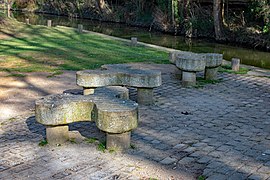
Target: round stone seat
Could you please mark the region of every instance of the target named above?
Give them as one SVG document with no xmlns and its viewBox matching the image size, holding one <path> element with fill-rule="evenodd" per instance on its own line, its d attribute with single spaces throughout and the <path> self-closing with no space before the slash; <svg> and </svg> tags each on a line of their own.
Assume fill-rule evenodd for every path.
<svg viewBox="0 0 270 180">
<path fill-rule="evenodd" d="M 162 82 L 161 79 L 161 72 L 156 70 L 152 70 L 146 69 L 141 66 L 132 64 L 112 64 L 108 65 L 103 65 L 101 70 L 90 70 L 78 71 L 76 75 L 77 79 L 77 85 L 84 87 L 84 95 L 93 94 L 95 90 L 94 89 L 98 87 L 109 86 L 128 86 L 137 88 L 137 103 L 147 105 L 153 104 L 154 100 L 153 99 L 153 88 L 160 86 Z"/>
<path fill-rule="evenodd" d="M 205 79 L 209 80 L 213 80 L 217 79 L 217 74 L 219 66 L 223 65 L 222 64 L 223 59 L 223 55 L 222 54 L 210 53 L 206 53 L 205 56 L 206 63 L 205 70 L 205 76 L 204 74 Z"/>
<path fill-rule="evenodd" d="M 176 66 L 180 69 L 184 71 L 191 72 L 196 72 L 203 71 L 205 68 L 206 64 L 205 59 L 205 55 L 203 54 L 190 53 L 186 54 L 182 54 L 182 55 L 177 57 L 176 62 Z"/>
<path fill-rule="evenodd" d="M 206 65 L 205 56 L 204 54 L 188 53 L 184 53 L 186 54 L 181 54 L 181 56 L 177 56 L 177 58 L 175 62 L 177 67 L 181 70 L 182 70 L 182 82 L 183 86 L 192 86 L 196 85 L 196 72 L 202 71 L 204 70 Z"/>
<path fill-rule="evenodd" d="M 107 149 L 113 146 L 117 146 L 124 149 L 130 146 L 130 131 L 138 126 L 138 104 L 130 100 L 117 98 L 116 96 L 122 96 L 126 92 L 119 92 L 121 93 L 103 90 L 105 91 L 92 95 L 85 96 L 81 95 L 73 95 L 69 94 L 51 95 L 47 96 L 36 101 L 36 121 L 46 126 L 46 131 L 47 141 L 51 144 L 59 144 L 68 140 L 68 124 L 73 122 L 88 121 L 95 121 L 98 128 L 107 133 L 109 140 L 107 138 Z"/>
</svg>

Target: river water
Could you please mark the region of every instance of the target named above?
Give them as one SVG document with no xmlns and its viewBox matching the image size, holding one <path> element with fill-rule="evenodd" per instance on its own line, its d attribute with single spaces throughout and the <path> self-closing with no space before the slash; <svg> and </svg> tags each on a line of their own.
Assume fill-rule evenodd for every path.
<svg viewBox="0 0 270 180">
<path fill-rule="evenodd" d="M 224 59 L 229 60 L 232 58 L 240 58 L 242 64 L 245 64 L 263 68 L 270 69 L 270 53 L 256 50 L 233 46 L 221 44 L 216 43 L 205 40 L 206 39 L 192 40 L 192 41 L 181 36 L 176 36 L 160 33 L 162 32 L 149 32 L 149 30 L 145 28 L 132 27 L 124 24 L 103 22 L 84 19 L 69 18 L 64 16 L 58 16 L 43 14 L 27 14 L 19 12 L 16 12 L 12 15 L 19 21 L 25 22 L 25 18 L 29 18 L 31 24 L 46 25 L 48 19 L 51 19 L 53 23 L 53 26 L 60 25 L 62 26 L 77 27 L 78 24 L 83 24 L 84 29 L 118 37 L 129 39 L 132 37 L 137 37 L 139 41 L 157 45 L 181 50 L 202 53 L 212 52 L 215 53 L 221 53 L 224 55 Z"/>
</svg>

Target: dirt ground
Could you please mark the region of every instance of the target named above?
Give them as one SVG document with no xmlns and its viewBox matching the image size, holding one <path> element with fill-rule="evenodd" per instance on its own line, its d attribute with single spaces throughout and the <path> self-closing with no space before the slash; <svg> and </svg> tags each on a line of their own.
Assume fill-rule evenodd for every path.
<svg viewBox="0 0 270 180">
<path fill-rule="evenodd" d="M 46 95 L 53 94 L 61 93 L 67 89 L 79 88 L 76 85 L 76 81 L 75 72 L 70 71 L 66 71 L 61 75 L 49 78 L 50 73 L 27 73 L 25 77 L 15 77 L 9 76 L 9 73 L 4 72 L 0 72 L 0 108 L 1 112 L 0 117 L 0 121 L 8 119 L 34 111 L 34 101 L 39 98 Z"/>
</svg>

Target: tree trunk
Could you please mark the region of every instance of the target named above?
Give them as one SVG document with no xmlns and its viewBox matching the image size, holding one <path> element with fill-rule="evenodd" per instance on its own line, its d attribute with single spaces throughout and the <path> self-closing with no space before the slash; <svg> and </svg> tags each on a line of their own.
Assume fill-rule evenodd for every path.
<svg viewBox="0 0 270 180">
<path fill-rule="evenodd" d="M 222 7 L 221 9 L 222 5 L 222 0 L 213 0 L 213 11 L 214 23 L 215 35 L 215 39 L 218 40 L 222 40 Z"/>
</svg>

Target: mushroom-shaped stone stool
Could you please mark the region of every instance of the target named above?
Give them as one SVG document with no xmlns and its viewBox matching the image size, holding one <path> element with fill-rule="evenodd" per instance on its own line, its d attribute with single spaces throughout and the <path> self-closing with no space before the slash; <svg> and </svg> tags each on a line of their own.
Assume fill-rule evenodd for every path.
<svg viewBox="0 0 270 180">
<path fill-rule="evenodd" d="M 192 86 L 196 85 L 196 72 L 203 71 L 205 68 L 206 63 L 204 54 L 200 54 L 191 53 L 187 54 L 182 54 L 182 55 L 177 57 L 176 61 L 176 65 L 181 71 L 182 69 L 182 85 L 185 87 Z"/>
<path fill-rule="evenodd" d="M 206 80 L 213 80 L 217 79 L 217 74 L 219 66 L 221 66 L 223 58 L 223 55 L 222 54 L 210 53 L 206 53 L 205 55 L 206 63 L 205 72 L 204 76 Z"/>
</svg>

